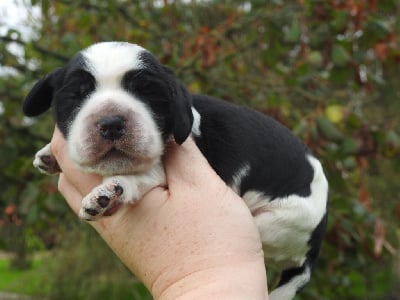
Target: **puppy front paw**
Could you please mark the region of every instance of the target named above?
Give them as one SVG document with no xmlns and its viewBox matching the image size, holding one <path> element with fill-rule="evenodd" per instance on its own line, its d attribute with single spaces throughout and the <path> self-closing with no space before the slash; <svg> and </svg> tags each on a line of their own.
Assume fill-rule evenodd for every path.
<svg viewBox="0 0 400 300">
<path fill-rule="evenodd" d="M 93 221 L 98 219 L 103 216 L 109 216 L 115 213 L 120 207 L 123 203 L 125 198 L 124 189 L 121 183 L 116 180 L 101 185 L 93 189 L 92 192 L 85 197 L 82 202 L 82 208 L 80 209 L 79 216 L 82 219 L 89 221 Z"/>
<path fill-rule="evenodd" d="M 56 160 L 51 151 L 50 144 L 48 144 L 40 150 L 35 154 L 35 158 L 33 162 L 34 167 L 36 168 L 42 173 L 49 175 L 57 174 L 61 172 L 61 170 Z"/>
</svg>

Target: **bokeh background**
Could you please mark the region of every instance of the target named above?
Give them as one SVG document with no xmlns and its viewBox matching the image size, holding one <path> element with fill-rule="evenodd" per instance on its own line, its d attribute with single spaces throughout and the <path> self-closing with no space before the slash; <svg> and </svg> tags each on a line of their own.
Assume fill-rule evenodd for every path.
<svg viewBox="0 0 400 300">
<path fill-rule="evenodd" d="M 400 299 L 400 266 L 399 259 L 400 225 L 400 2 L 396 0 L 278 0 L 228 1 L 118 0 L 111 1 L 91 0 L 26 0 L 13 2 L 6 0 L 13 5 L 2 5 L 0 11 L 0 291 L 32 296 L 36 299 L 151 299 L 145 288 L 130 274 L 89 226 L 77 220 L 57 192 L 56 179 L 39 174 L 32 166 L 32 156 L 50 139 L 53 126 L 50 114 L 34 119 L 25 118 L 21 112 L 21 103 L 34 82 L 51 70 L 66 63 L 75 52 L 97 41 L 123 40 L 139 44 L 150 50 L 165 64 L 171 67 L 192 92 L 211 95 L 252 107 L 279 120 L 305 141 L 324 165 L 330 183 L 329 204 L 330 216 L 327 234 L 312 281 L 296 299 Z M 23 21 L 17 26 L 9 22 L 17 16 Z M 276 282 L 272 273 L 269 284 Z"/>
</svg>

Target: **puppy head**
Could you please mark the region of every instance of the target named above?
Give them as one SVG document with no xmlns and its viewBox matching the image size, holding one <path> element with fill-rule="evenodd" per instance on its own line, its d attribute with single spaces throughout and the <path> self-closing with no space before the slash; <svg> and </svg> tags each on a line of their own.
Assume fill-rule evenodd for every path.
<svg viewBox="0 0 400 300">
<path fill-rule="evenodd" d="M 116 42 L 97 43 L 75 55 L 66 66 L 58 69 L 38 81 L 24 101 L 23 110 L 26 116 L 37 116 L 52 107 L 57 125 L 66 138 L 71 159 L 84 170 L 104 175 L 129 174 L 144 171 L 153 165 L 162 156 L 165 141 L 172 135 L 179 145 L 190 135 L 193 119 L 191 111 L 191 96 L 169 69 L 163 66 L 146 50 L 134 44 Z"/>
</svg>

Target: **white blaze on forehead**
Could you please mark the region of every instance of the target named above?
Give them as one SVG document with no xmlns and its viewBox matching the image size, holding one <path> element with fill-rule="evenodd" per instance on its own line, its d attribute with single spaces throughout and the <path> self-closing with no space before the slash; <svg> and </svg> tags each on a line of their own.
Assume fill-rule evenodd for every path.
<svg viewBox="0 0 400 300">
<path fill-rule="evenodd" d="M 82 54 L 86 59 L 86 66 L 96 79 L 99 85 L 119 82 L 127 71 L 136 69 L 140 69 L 144 67 L 143 63 L 140 59 L 140 54 L 147 50 L 137 45 L 123 42 L 103 42 L 91 46 L 83 51 Z"/>
</svg>

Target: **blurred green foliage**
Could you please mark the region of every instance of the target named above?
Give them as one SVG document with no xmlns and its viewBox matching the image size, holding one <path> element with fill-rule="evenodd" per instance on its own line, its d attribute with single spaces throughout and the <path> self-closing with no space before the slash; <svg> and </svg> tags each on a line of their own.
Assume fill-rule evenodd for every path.
<svg viewBox="0 0 400 300">
<path fill-rule="evenodd" d="M 399 283 L 400 197 L 399 183 L 400 173 L 400 93 L 398 86 L 400 79 L 400 3 L 395 0 L 356 0 L 224 1 L 141 1 L 106 1 L 32 0 L 27 3 L 41 9 L 41 14 L 28 20 L 33 33 L 29 40 L 24 39 L 19 28 L 9 28 L 8 33 L 0 37 L 0 65 L 8 69 L 0 74 L 0 179 L 2 190 L 0 197 L 0 248 L 17 254 L 17 261 L 25 261 L 20 266 L 27 266 L 28 254 L 39 250 L 60 248 L 66 228 L 76 228 L 77 221 L 56 192 L 56 179 L 41 176 L 31 166 L 33 154 L 50 139 L 52 130 L 50 116 L 43 116 L 35 120 L 24 118 L 21 112 L 21 103 L 32 84 L 46 73 L 63 64 L 78 50 L 98 41 L 122 40 L 140 44 L 154 53 L 162 63 L 169 65 L 192 92 L 211 95 L 252 107 L 275 118 L 293 130 L 296 135 L 306 142 L 323 163 L 330 183 L 330 216 L 327 236 L 313 279 L 297 299 L 400 299 L 395 289 Z M 78 251 L 67 251 L 68 264 L 63 267 L 70 268 L 85 255 L 92 260 L 81 239 L 76 239 Z M 68 272 L 71 282 L 93 271 L 89 264 L 79 272 Z M 67 272 L 61 268 L 63 259 L 53 279 Z M 77 287 L 73 298 L 78 299 L 80 291 Z M 104 253 L 104 246 L 98 246 L 99 252 Z M 56 286 L 66 283 L 53 281 Z"/>
</svg>

